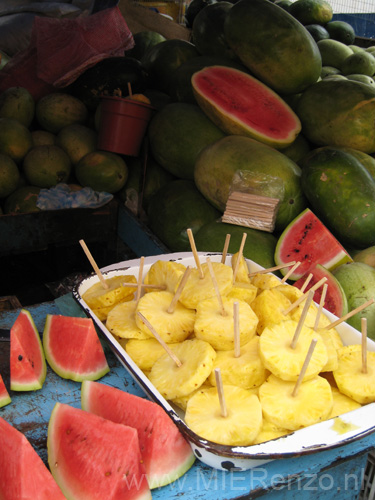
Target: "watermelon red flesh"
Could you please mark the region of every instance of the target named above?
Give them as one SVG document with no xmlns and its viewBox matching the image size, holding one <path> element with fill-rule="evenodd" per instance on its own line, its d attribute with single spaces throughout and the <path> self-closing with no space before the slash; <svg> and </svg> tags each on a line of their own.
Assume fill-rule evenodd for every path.
<svg viewBox="0 0 375 500">
<path fill-rule="evenodd" d="M 15 322 L 11 328 L 10 361 L 10 390 L 19 391 L 37 390 L 42 388 L 46 375 L 46 364 L 42 345 L 39 334 L 29 311 L 22 309 L 17 317 Z"/>
<path fill-rule="evenodd" d="M 136 428 L 138 432 L 140 447 L 149 483 L 151 489 L 168 484 L 184 474 L 192 465 L 195 459 L 191 448 L 174 423 L 161 407 L 155 403 L 112 387 L 96 382 L 85 381 L 82 385 L 81 397 L 83 409 L 110 420 Z"/>
<path fill-rule="evenodd" d="M 293 261 L 298 261 L 301 263 L 294 273 L 288 278 L 292 280 L 297 280 L 310 271 L 316 264 L 320 264 L 330 271 L 344 263 L 353 261 L 344 248 L 326 227 L 308 207 L 292 221 L 284 230 L 277 242 L 275 253 L 275 261 L 278 266 Z M 280 270 L 284 275 L 288 272 L 288 268 Z"/>
<path fill-rule="evenodd" d="M 46 358 L 50 366 L 59 376 L 76 381 L 91 380 L 95 380 L 105 375 L 109 370 L 104 351 L 97 334 L 93 321 L 88 318 L 61 316 L 63 315 L 47 315 L 43 336 L 43 344 Z"/>
<path fill-rule="evenodd" d="M 313 285 L 314 285 L 324 277 L 328 279 L 325 283 L 328 285 L 324 304 L 325 309 L 339 317 L 341 317 L 348 312 L 348 305 L 345 293 L 342 287 L 336 278 L 325 268 L 318 263 L 314 268 L 310 269 L 308 273 L 294 283 L 294 286 L 300 289 L 302 287 L 310 273 L 313 275 L 304 292 L 308 292 Z M 314 292 L 314 301 L 319 304 L 320 302 L 323 290 L 323 285 Z"/>
<path fill-rule="evenodd" d="M 72 500 L 125 500 L 150 500 L 151 496 L 140 451 L 137 433 L 135 429 L 109 421 L 98 416 L 66 404 L 56 403 L 51 415 L 48 427 L 47 447 L 48 451 L 48 463 L 53 476 L 66 497 Z"/>
<path fill-rule="evenodd" d="M 11 399 L 9 394 L 7 390 L 1 374 L 0 375 L 0 408 L 4 406 L 5 406 L 11 402 Z"/>
<path fill-rule="evenodd" d="M 0 498 L 4 500 L 27 499 L 50 500 L 65 500 L 65 498 L 50 472 L 25 436 L 1 417 L 0 418 Z"/>
<path fill-rule="evenodd" d="M 244 135 L 251 137 L 279 149 L 287 146 L 294 141 L 301 129 L 301 125 L 298 117 L 281 97 L 261 82 L 248 74 L 237 69 L 221 66 L 210 66 L 195 73 L 192 78 L 193 91 L 198 104 L 213 122 L 226 133 Z"/>
</svg>

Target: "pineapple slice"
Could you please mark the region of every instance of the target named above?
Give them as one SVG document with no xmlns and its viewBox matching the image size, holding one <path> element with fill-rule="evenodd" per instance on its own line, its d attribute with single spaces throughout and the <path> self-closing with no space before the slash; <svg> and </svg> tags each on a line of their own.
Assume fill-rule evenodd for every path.
<svg viewBox="0 0 375 500">
<path fill-rule="evenodd" d="M 349 397 L 343 394 L 336 388 L 331 388 L 332 392 L 333 400 L 333 406 L 332 410 L 330 414 L 327 418 L 333 418 L 341 415 L 356 409 L 360 408 L 362 405 Z"/>
<path fill-rule="evenodd" d="M 192 269 L 188 280 L 183 289 L 179 299 L 184 306 L 191 309 L 195 309 L 200 302 L 208 298 L 217 296 L 212 280 L 207 263 L 201 265 L 204 277 L 200 279 L 200 274 L 197 268 Z M 232 288 L 233 275 L 233 271 L 230 266 L 217 262 L 211 262 L 221 296 L 226 296 Z"/>
<path fill-rule="evenodd" d="M 199 391 L 204 391 L 212 388 L 212 385 L 208 383 L 206 381 L 198 388 L 193 391 L 193 392 L 181 397 L 173 399 L 171 402 L 177 406 L 179 408 L 185 412 L 186 412 L 187 404 L 190 398 Z"/>
<path fill-rule="evenodd" d="M 140 329 L 136 324 L 135 315 L 137 304 L 134 300 L 128 302 L 124 302 L 114 306 L 108 314 L 106 324 L 107 329 L 115 336 L 127 339 L 135 339 L 144 340 L 150 337 Z"/>
<path fill-rule="evenodd" d="M 234 357 L 234 350 L 226 351 L 217 351 L 217 355 L 214 363 L 214 367 L 208 379 L 212 386 L 216 386 L 215 372 L 215 368 L 220 368 L 221 377 L 224 384 L 238 386 L 247 389 L 258 387 L 264 382 L 269 374 L 259 356 L 259 337 L 255 336 L 247 343 L 241 347 L 239 357 Z"/>
<path fill-rule="evenodd" d="M 216 387 L 203 391 L 199 391 L 189 399 L 185 416 L 185 420 L 190 429 L 203 438 L 218 444 L 234 446 L 246 446 L 252 443 L 260 431 L 262 423 L 262 410 L 258 397 L 250 392 L 242 388 L 229 385 L 223 385 L 224 396 L 228 414 L 226 418 L 222 416 L 219 400 Z"/>
<path fill-rule="evenodd" d="M 274 424 L 270 422 L 263 416 L 263 420 L 261 430 L 255 439 L 253 445 L 258 444 L 275 439 L 290 434 L 291 431 L 286 429 L 280 428 Z"/>
<path fill-rule="evenodd" d="M 328 356 L 326 347 L 320 335 L 315 332 L 306 326 L 302 326 L 296 347 L 292 349 L 291 345 L 298 323 L 292 320 L 288 320 L 278 324 L 267 327 L 261 335 L 259 344 L 260 356 L 266 368 L 277 377 L 287 381 L 297 381 L 310 346 L 311 342 L 314 338 L 318 339 L 315 348 L 304 377 L 305 381 L 314 377 L 319 373 L 326 364 L 328 360 Z"/>
<path fill-rule="evenodd" d="M 171 292 L 165 291 L 154 291 L 146 294 L 138 301 L 137 312 L 140 312 L 151 324 L 165 343 L 174 343 L 181 342 L 194 332 L 195 310 L 188 309 L 178 302 L 177 303 L 173 313 L 168 313 L 167 310 L 174 296 Z M 136 323 L 139 329 L 150 337 L 152 337 L 152 334 L 139 316 L 136 314 Z"/>
<path fill-rule="evenodd" d="M 271 374 L 265 383 L 259 388 L 259 395 L 264 417 L 279 428 L 288 429 L 292 431 L 300 429 L 319 422 L 326 419 L 332 410 L 333 404 L 333 398 L 330 384 L 325 378 L 318 376 L 303 382 L 300 386 L 296 396 L 292 395 L 294 388 L 295 382 L 285 381 Z"/>
<path fill-rule="evenodd" d="M 207 342 L 197 339 L 191 339 L 183 342 L 174 346 L 173 351 L 182 364 L 179 366 L 173 361 L 167 353 L 160 357 L 153 365 L 149 378 L 151 382 L 162 395 L 165 399 L 170 400 L 185 396 L 201 386 L 205 381 L 212 370 L 213 364 L 216 357 L 216 352 Z"/>
<path fill-rule="evenodd" d="M 268 326 L 274 325 L 291 318 L 290 315 L 284 315 L 283 311 L 290 306 L 291 302 L 284 294 L 274 288 L 269 289 L 263 289 L 251 304 L 251 307 L 257 316 L 259 320 L 257 328 L 257 332 L 260 336 L 264 329 Z"/>
<path fill-rule="evenodd" d="M 362 373 L 362 349 L 361 345 L 351 345 L 345 346 L 338 350 L 338 360 L 339 364 L 338 369 L 333 372 L 339 391 L 361 404 L 367 404 L 375 401 L 375 352 L 367 351 L 367 373 Z"/>
<path fill-rule="evenodd" d="M 226 296 L 245 301 L 251 306 L 252 301 L 256 298 L 258 289 L 253 285 L 249 283 L 241 283 L 237 281 L 233 284 L 232 290 Z"/>
<path fill-rule="evenodd" d="M 145 340 L 131 339 L 126 343 L 125 348 L 126 352 L 142 371 L 150 371 L 152 367 L 158 358 L 165 354 L 165 350 L 161 344 L 154 338 L 149 338 L 149 337 Z M 173 343 L 168 346 L 173 350 Z"/>
<path fill-rule="evenodd" d="M 330 372 L 336 370 L 338 367 L 338 356 L 336 347 L 331 334 L 329 330 L 319 330 L 319 334 L 323 341 L 326 347 L 328 358 L 327 362 L 322 369 L 323 372 Z"/>
<path fill-rule="evenodd" d="M 225 297 L 222 298 L 223 305 L 226 315 L 222 314 L 216 297 L 201 301 L 197 306 L 196 318 L 194 326 L 194 331 L 197 338 L 208 342 L 217 350 L 229 350 L 234 349 L 234 325 L 233 306 L 234 302 L 238 302 L 239 306 L 239 330 L 240 346 L 244 345 L 252 339 L 256 333 L 256 328 L 258 323 L 258 319 L 249 305 L 245 302 L 231 298 Z"/>
<path fill-rule="evenodd" d="M 250 280 L 248 267 L 245 259 L 241 254 L 240 262 L 239 262 L 235 278 L 236 281 L 242 283 L 246 283 L 250 284 L 251 282 Z M 233 271 L 234 272 L 236 268 L 238 260 L 239 254 L 239 252 L 236 253 L 231 256 L 231 264 Z"/>
<path fill-rule="evenodd" d="M 182 264 L 177 262 L 171 261 L 165 261 L 159 260 L 152 264 L 144 279 L 144 284 L 166 286 L 166 290 L 172 293 L 174 293 L 178 283 L 187 268 Z"/>
<path fill-rule="evenodd" d="M 122 283 L 137 283 L 136 277 L 132 275 L 121 275 L 105 279 L 105 282 L 108 286 L 108 288 L 104 288 L 101 282 L 96 283 L 90 287 L 87 291 L 82 294 L 82 298 L 87 304 L 90 309 L 107 308 L 125 300 L 125 299 L 132 300 L 134 293 L 134 288 L 122 286 Z"/>
<path fill-rule="evenodd" d="M 303 292 L 299 289 L 292 285 L 286 284 L 280 284 L 280 282 L 277 286 L 273 287 L 274 289 L 279 291 L 288 298 L 291 303 L 292 303 L 298 299 L 299 297 L 303 295 Z"/>
<path fill-rule="evenodd" d="M 259 289 L 259 293 L 263 290 L 270 289 L 274 287 L 276 287 L 280 285 L 280 280 L 274 274 L 268 273 L 258 273 L 251 277 L 251 283 Z"/>
</svg>

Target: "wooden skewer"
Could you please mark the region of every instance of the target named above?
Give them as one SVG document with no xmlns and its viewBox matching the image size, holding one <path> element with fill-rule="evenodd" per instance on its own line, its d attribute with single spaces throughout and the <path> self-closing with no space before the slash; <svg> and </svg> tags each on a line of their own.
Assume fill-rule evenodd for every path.
<svg viewBox="0 0 375 500">
<path fill-rule="evenodd" d="M 185 285 L 190 275 L 191 270 L 190 266 L 187 266 L 176 291 L 172 300 L 167 310 L 168 313 L 172 314 L 174 311 L 180 296 Z"/>
<path fill-rule="evenodd" d="M 303 284 L 300 289 L 302 293 L 303 292 L 305 291 L 313 276 L 313 275 L 314 274 L 310 273 Z"/>
<path fill-rule="evenodd" d="M 235 267 L 233 274 L 233 283 L 235 282 L 236 276 L 238 272 L 239 267 L 243 254 L 243 250 L 246 240 L 247 237 L 247 233 L 244 232 L 242 238 L 239 250 Z"/>
<path fill-rule="evenodd" d="M 221 375 L 220 368 L 215 368 L 214 373 L 215 371 L 215 378 L 218 395 L 221 411 L 221 416 L 225 418 L 229 415 L 228 414 L 224 395 L 222 380 Z"/>
<path fill-rule="evenodd" d="M 137 314 L 153 335 L 156 339 L 162 346 L 170 357 L 176 364 L 179 367 L 183 366 L 181 362 L 178 358 L 164 341 L 156 331 L 149 321 L 145 318 L 143 314 L 138 311 Z"/>
<path fill-rule="evenodd" d="M 362 317 L 361 320 L 361 324 L 362 344 L 362 373 L 367 374 L 367 318 Z"/>
<path fill-rule="evenodd" d="M 306 301 L 300 318 L 294 335 L 290 346 L 291 348 L 295 349 L 298 341 L 299 336 L 308 312 L 308 310 L 310 306 L 313 299 L 314 293 L 313 291 L 309 291 L 308 294 L 307 299 Z"/>
<path fill-rule="evenodd" d="M 302 263 L 300 262 L 296 262 L 292 267 L 282 279 L 280 283 L 283 284 L 287 281 L 287 280 L 299 266 Z"/>
<path fill-rule="evenodd" d="M 240 357 L 241 354 L 240 349 L 240 341 L 239 320 L 239 304 L 236 300 L 233 305 L 233 309 L 234 331 L 234 357 L 236 358 Z"/>
<path fill-rule="evenodd" d="M 192 230 L 188 227 L 187 232 L 190 244 L 193 254 L 195 262 L 199 272 L 200 278 L 202 279 L 204 278 L 204 274 L 202 268 L 197 251 Z"/>
<path fill-rule="evenodd" d="M 168 286 L 164 285 L 157 285 L 141 283 L 129 283 L 125 282 L 121 284 L 121 286 L 133 288 L 138 288 L 139 286 L 142 288 L 152 289 L 159 290 L 166 290 Z"/>
<path fill-rule="evenodd" d="M 375 302 L 375 301 L 374 297 L 363 304 L 359 306 L 342 317 L 327 326 L 326 326 L 321 329 L 326 329 L 328 330 L 335 327 L 341 323 L 345 321 L 354 315 L 367 307 Z"/>
<path fill-rule="evenodd" d="M 93 268 L 99 279 L 104 289 L 108 289 L 110 287 L 109 286 L 106 282 L 101 272 L 92 255 L 83 239 L 82 238 L 79 242 Z"/>
<path fill-rule="evenodd" d="M 227 234 L 226 237 L 222 254 L 221 264 L 225 264 L 226 258 L 228 251 L 229 244 L 230 242 L 231 234 Z"/>
<path fill-rule="evenodd" d="M 220 292 L 216 278 L 212 265 L 211 261 L 209 257 L 207 257 L 206 260 L 211 277 L 213 284 L 217 297 L 218 300 L 221 313 L 222 316 L 226 316 L 227 314 L 225 310 Z"/>
<path fill-rule="evenodd" d="M 296 307 L 307 298 L 308 294 L 308 292 L 313 291 L 317 290 L 320 286 L 322 286 L 325 281 L 327 281 L 327 277 L 323 277 L 323 278 L 310 288 L 309 291 L 300 296 L 297 300 L 292 303 L 287 309 L 283 311 L 283 314 L 286 315 L 288 314 Z"/>
<path fill-rule="evenodd" d="M 289 263 L 276 266 L 270 268 L 264 269 L 258 271 L 252 272 L 247 275 L 250 277 L 252 277 L 258 274 L 264 274 L 279 270 L 288 267 L 290 267 L 296 264 L 296 262 L 294 261 L 289 262 Z"/>
<path fill-rule="evenodd" d="M 132 92 L 131 83 L 129 82 L 127 82 L 128 92 L 130 98 L 132 98 Z"/>
<path fill-rule="evenodd" d="M 138 284 L 135 297 L 135 302 L 136 300 L 137 304 L 141 296 L 142 287 L 143 271 L 144 263 L 144 259 L 143 255 L 140 259 L 140 263 L 139 267 L 138 278 L 137 284 Z"/>
<path fill-rule="evenodd" d="M 317 314 L 315 319 L 314 328 L 313 326 L 314 331 L 317 331 L 319 324 L 320 319 L 325 302 L 326 295 L 328 287 L 328 283 L 324 283 L 318 309 Z"/>
<path fill-rule="evenodd" d="M 303 365 L 300 373 L 295 386 L 292 392 L 293 397 L 297 396 L 297 395 L 299 388 L 303 381 L 303 378 L 307 369 L 308 365 L 310 361 L 317 342 L 317 339 L 312 339 L 310 346 Z"/>
</svg>

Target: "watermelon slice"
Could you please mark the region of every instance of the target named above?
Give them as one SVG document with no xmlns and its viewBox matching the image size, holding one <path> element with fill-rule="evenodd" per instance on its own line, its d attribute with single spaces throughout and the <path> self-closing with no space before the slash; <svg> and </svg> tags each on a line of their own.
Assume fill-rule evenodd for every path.
<svg viewBox="0 0 375 500">
<path fill-rule="evenodd" d="M 341 285 L 334 275 L 321 265 L 317 264 L 314 268 L 310 269 L 308 273 L 293 284 L 300 289 L 304 283 L 307 277 L 310 273 L 313 275 L 305 290 L 306 293 L 310 288 L 324 277 L 328 278 L 326 282 L 328 286 L 325 299 L 324 308 L 339 317 L 341 317 L 348 312 L 348 304 L 346 295 Z M 323 287 L 319 287 L 314 293 L 314 302 L 319 303 L 322 295 Z"/>
<path fill-rule="evenodd" d="M 293 220 L 289 224 L 284 230 L 278 240 L 275 251 L 275 261 L 277 265 L 282 265 L 292 261 L 298 261 L 302 263 L 288 279 L 296 281 L 307 273 L 318 264 L 323 266 L 330 271 L 344 263 L 353 261 L 345 249 L 326 227 L 308 207 L 303 211 Z M 280 270 L 284 275 L 288 272 L 288 268 Z"/>
<path fill-rule="evenodd" d="M 53 476 L 66 497 L 72 500 L 150 500 L 151 496 L 139 446 L 137 431 L 130 427 L 112 422 L 93 414 L 66 404 L 56 403 L 49 419 L 47 445 L 49 466 Z"/>
<path fill-rule="evenodd" d="M 151 489 L 168 484 L 180 477 L 193 465 L 195 458 L 190 446 L 171 419 L 160 406 L 153 402 L 112 387 L 96 382 L 86 381 L 82 383 L 81 398 L 83 409 L 110 420 L 133 427 L 137 429 L 143 461 L 146 469 L 149 485 Z"/>
<path fill-rule="evenodd" d="M 43 344 L 46 358 L 50 366 L 57 374 L 63 378 L 69 379 L 80 382 L 84 380 L 97 380 L 109 372 L 109 367 L 92 319 L 86 318 L 57 315 L 47 315 L 43 335 Z"/>
<path fill-rule="evenodd" d="M 29 311 L 22 309 L 16 319 L 11 329 L 10 360 L 10 389 L 16 391 L 28 391 L 41 389 L 44 383 L 46 376 L 46 362 L 40 337 L 32 317 Z"/>
<path fill-rule="evenodd" d="M 197 103 L 208 117 L 221 129 L 226 133 L 250 137 L 278 149 L 285 148 L 295 140 L 301 129 L 301 124 L 298 117 L 283 99 L 267 86 L 247 73 L 233 68 L 222 66 L 209 66 L 195 73 L 191 79 L 193 90 Z"/>
<path fill-rule="evenodd" d="M 11 402 L 11 398 L 7 390 L 1 374 L 0 375 L 0 408 L 7 405 Z"/>
<path fill-rule="evenodd" d="M 16 499 L 61 500 L 65 500 L 65 497 L 58 486 L 50 472 L 25 436 L 0 416 L 0 498 L 6 500 Z"/>
</svg>

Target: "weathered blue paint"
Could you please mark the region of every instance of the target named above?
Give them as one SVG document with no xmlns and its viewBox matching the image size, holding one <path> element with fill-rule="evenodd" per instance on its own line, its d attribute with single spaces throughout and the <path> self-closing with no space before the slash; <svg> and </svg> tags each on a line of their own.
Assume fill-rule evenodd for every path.
<svg viewBox="0 0 375 500">
<path fill-rule="evenodd" d="M 331 450 L 292 459 L 277 460 L 247 471 L 235 472 L 220 471 L 204 465 L 199 461 L 181 478 L 170 485 L 153 491 L 153 500 L 221 500 L 248 499 L 264 497 L 274 500 L 295 499 L 317 499 L 330 500 L 336 498 L 353 500 L 358 498 L 362 479 L 367 461 L 367 454 L 375 447 L 375 435 L 371 435 L 363 439 Z M 46 381 L 41 391 L 19 393 L 11 392 L 12 403 L 0 409 L 0 416 L 5 419 L 26 435 L 43 460 L 47 462 L 46 440 L 49 417 L 54 405 L 58 401 L 80 408 L 80 384 L 60 378 L 49 367 Z M 111 352 L 105 351 L 111 371 L 99 381 L 143 397 L 146 396 Z M 42 304 L 28 308 L 31 313 L 39 331 L 43 331 L 46 314 L 68 314 L 77 309 L 67 296 L 59 302 L 61 311 L 55 302 Z M 0 328 L 10 328 L 20 311 L 0 312 Z M 9 349 L 9 343 L 0 342 L 0 350 Z"/>
</svg>

